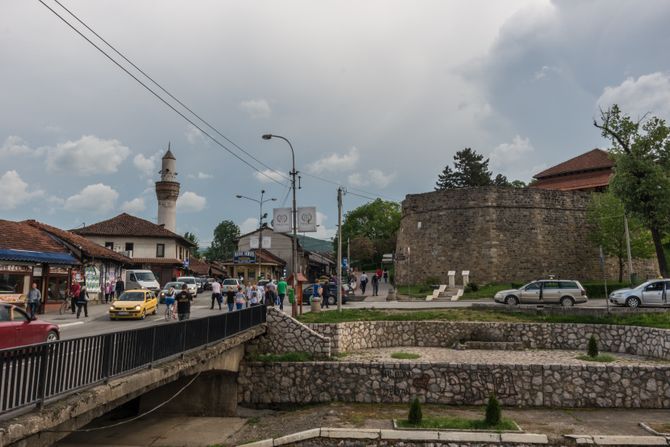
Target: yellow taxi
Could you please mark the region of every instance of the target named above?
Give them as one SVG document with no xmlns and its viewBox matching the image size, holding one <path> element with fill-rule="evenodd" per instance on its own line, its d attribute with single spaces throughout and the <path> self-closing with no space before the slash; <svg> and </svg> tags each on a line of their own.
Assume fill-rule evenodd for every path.
<svg viewBox="0 0 670 447">
<path fill-rule="evenodd" d="M 140 289 L 124 291 L 121 295 L 114 300 L 109 310 L 109 314 L 110 320 L 121 319 L 144 319 L 148 313 L 155 315 L 157 312 L 158 300 L 154 292 L 150 290 Z"/>
</svg>

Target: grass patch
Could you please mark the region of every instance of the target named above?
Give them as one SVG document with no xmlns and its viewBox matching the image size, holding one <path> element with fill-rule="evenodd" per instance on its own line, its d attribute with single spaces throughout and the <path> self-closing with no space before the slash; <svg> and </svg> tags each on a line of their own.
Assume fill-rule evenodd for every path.
<svg viewBox="0 0 670 447">
<path fill-rule="evenodd" d="M 479 286 L 478 290 L 474 291 L 465 291 L 461 299 L 492 299 L 495 294 L 503 290 L 515 289 L 519 287 L 519 284 L 505 283 L 503 284 L 487 284 Z"/>
<path fill-rule="evenodd" d="M 306 313 L 299 317 L 299 320 L 305 323 L 336 323 L 354 321 L 469 321 L 492 322 L 532 322 L 555 323 L 608 324 L 650 327 L 670 329 L 670 312 L 619 314 L 612 314 L 605 316 L 573 315 L 568 314 L 552 315 L 540 315 L 506 312 L 495 310 L 472 309 L 462 308 L 460 309 L 448 309 L 417 311 L 410 311 L 367 309 L 345 309 L 341 312 Z"/>
<path fill-rule="evenodd" d="M 607 363 L 612 362 L 616 360 L 614 356 L 606 354 L 599 354 L 598 356 L 592 357 L 588 355 L 581 355 L 577 356 L 577 359 L 585 361 L 594 362 L 598 362 Z"/>
<path fill-rule="evenodd" d="M 395 352 L 391 354 L 391 357 L 395 359 L 407 359 L 405 360 L 417 359 L 421 357 L 421 355 L 420 354 L 404 352 Z"/>
<path fill-rule="evenodd" d="M 313 357 L 310 353 L 302 352 L 289 352 L 291 353 L 277 354 L 254 354 L 250 357 L 252 361 L 265 362 L 303 362 L 312 361 Z"/>
<path fill-rule="evenodd" d="M 415 425 L 410 423 L 406 420 L 397 420 L 397 426 L 404 428 L 446 429 L 471 430 L 492 430 L 496 431 L 511 430 L 519 430 L 514 422 L 508 419 L 502 419 L 499 424 L 492 426 L 487 425 L 484 420 L 459 418 L 460 417 L 452 417 L 424 417 L 420 423 Z"/>
</svg>

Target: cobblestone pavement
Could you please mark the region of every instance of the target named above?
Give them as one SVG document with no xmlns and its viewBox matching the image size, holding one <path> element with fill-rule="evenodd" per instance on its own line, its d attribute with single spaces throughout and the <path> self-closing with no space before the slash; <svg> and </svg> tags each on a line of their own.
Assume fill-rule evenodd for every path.
<svg viewBox="0 0 670 447">
<path fill-rule="evenodd" d="M 575 357 L 586 354 L 581 351 L 544 350 L 506 351 L 498 350 L 459 350 L 442 348 L 420 347 L 396 347 L 394 348 L 379 348 L 368 350 L 353 351 L 347 354 L 344 360 L 349 361 L 374 361 L 397 362 L 469 363 L 480 364 L 522 364 L 597 365 L 611 364 L 626 365 L 649 365 L 670 364 L 670 362 L 661 360 L 619 353 L 611 354 L 616 360 L 609 363 L 592 362 L 580 360 Z M 396 359 L 390 356 L 396 352 L 411 353 L 421 355 L 416 359 Z"/>
</svg>

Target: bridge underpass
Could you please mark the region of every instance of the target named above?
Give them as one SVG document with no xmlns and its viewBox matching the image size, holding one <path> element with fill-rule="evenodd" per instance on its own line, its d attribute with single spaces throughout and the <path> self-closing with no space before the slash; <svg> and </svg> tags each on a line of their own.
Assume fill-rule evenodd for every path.
<svg viewBox="0 0 670 447">
<path fill-rule="evenodd" d="M 237 312 L 162 326 L 158 328 L 173 327 L 172 331 L 181 332 L 181 351 L 154 360 L 161 342 L 155 334 L 145 337 L 149 346 L 132 352 L 149 361 L 138 366 L 132 361 L 128 363 L 132 368 L 112 376 L 92 374 L 87 367 L 94 365 L 96 369 L 120 362 L 115 356 L 128 354 L 122 349 L 94 349 L 95 342 L 79 343 L 80 351 L 74 352 L 70 349 L 54 349 L 55 344 L 77 343 L 71 340 L 0 351 L 0 402 L 4 413 L 0 422 L 0 447 L 13 446 L 39 447 L 50 445 L 112 410 L 139 398 L 138 409 L 145 411 L 166 400 L 196 375 L 200 374 L 183 395 L 169 403 L 196 414 L 206 411 L 212 414 L 231 414 L 235 411 L 237 396 L 235 379 L 247 342 L 265 333 L 266 310 L 263 305 Z M 55 389 L 48 380 L 73 382 L 75 387 L 52 396 L 39 394 L 40 390 Z M 83 385 L 72 379 L 72 374 L 98 378 Z M 197 334 L 201 343 L 193 347 L 194 340 L 187 341 L 190 323 L 191 335 Z M 14 414 L 23 413 L 7 419 L 8 406 Z M 128 337 L 122 332 L 103 336 Z M 117 347 L 117 339 L 105 342 Z M 69 367 L 64 369 L 58 366 L 64 361 Z M 55 353 L 65 358 L 50 358 Z M 98 356 L 109 356 L 106 360 Z"/>
</svg>

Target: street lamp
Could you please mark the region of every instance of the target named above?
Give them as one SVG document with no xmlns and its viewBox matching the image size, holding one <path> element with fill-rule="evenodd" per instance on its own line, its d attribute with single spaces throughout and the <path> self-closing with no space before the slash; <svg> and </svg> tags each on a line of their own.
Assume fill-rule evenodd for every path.
<svg viewBox="0 0 670 447">
<path fill-rule="evenodd" d="M 292 285 L 294 292 L 294 301 L 292 304 L 292 316 L 297 318 L 298 310 L 297 303 L 298 299 L 297 292 L 297 221 L 296 194 L 296 178 L 297 172 L 295 168 L 295 154 L 292 145 L 288 139 L 280 135 L 264 134 L 261 139 L 268 140 L 274 138 L 278 138 L 287 142 L 291 150 L 292 156 L 292 171 L 290 172 L 292 193 L 292 220 L 293 230 L 292 253 L 292 272 L 293 278 Z"/>
<path fill-rule="evenodd" d="M 262 273 L 262 263 L 261 259 L 262 255 L 263 233 L 262 235 L 263 227 L 263 218 L 267 217 L 267 213 L 263 214 L 263 204 L 270 201 L 276 201 L 276 198 L 263 199 L 264 193 L 265 195 L 265 190 L 261 190 L 260 199 L 256 199 L 242 195 L 238 194 L 235 196 L 240 199 L 245 199 L 253 201 L 259 204 L 260 211 L 259 214 L 259 254 L 258 261 L 259 277 Z"/>
</svg>

